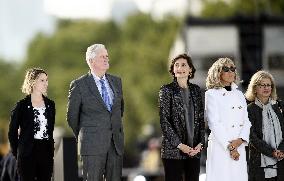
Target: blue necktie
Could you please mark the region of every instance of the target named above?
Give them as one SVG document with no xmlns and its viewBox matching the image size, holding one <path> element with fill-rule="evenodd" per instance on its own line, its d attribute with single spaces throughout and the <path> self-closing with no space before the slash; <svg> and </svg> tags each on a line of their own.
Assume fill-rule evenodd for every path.
<svg viewBox="0 0 284 181">
<path fill-rule="evenodd" d="M 99 80 L 101 84 L 102 97 L 105 104 L 109 112 L 110 110 L 111 112 L 111 105 L 112 107 L 111 102 L 107 91 L 104 81 L 104 79 L 100 79 L 102 80 Z"/>
</svg>

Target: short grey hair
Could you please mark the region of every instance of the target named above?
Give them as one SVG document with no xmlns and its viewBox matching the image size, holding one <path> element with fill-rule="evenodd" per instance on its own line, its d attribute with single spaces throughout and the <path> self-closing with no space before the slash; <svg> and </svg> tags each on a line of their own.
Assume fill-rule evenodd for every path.
<svg viewBox="0 0 284 181">
<path fill-rule="evenodd" d="M 106 49 L 105 46 L 106 45 L 100 44 L 94 44 L 92 45 L 87 48 L 86 55 L 86 61 L 88 62 L 95 58 L 96 56 L 97 50 L 102 49 Z"/>
</svg>

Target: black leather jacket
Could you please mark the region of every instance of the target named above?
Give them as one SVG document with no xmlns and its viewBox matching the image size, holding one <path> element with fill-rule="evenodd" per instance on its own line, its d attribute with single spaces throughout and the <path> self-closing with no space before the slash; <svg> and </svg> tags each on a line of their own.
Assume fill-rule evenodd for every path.
<svg viewBox="0 0 284 181">
<path fill-rule="evenodd" d="M 185 119 L 185 112 L 183 99 L 181 89 L 176 81 L 173 81 L 172 83 L 162 86 L 160 90 L 159 95 L 160 122 L 162 133 L 162 140 L 161 157 L 168 159 L 186 159 L 190 157 L 183 153 L 177 148 L 178 144 L 186 142 L 187 133 Z M 194 113 L 194 131 L 193 146 L 195 147 L 201 142 L 204 146 L 205 138 L 204 107 L 203 106 L 201 92 L 199 86 L 194 84 L 188 83 L 188 86 L 193 103 Z M 200 157 L 200 154 L 196 155 Z"/>
</svg>

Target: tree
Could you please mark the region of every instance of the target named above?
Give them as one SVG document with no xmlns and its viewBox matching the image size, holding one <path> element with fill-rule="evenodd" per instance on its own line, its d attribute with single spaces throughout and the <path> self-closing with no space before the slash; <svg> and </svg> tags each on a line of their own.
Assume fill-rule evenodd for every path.
<svg viewBox="0 0 284 181">
<path fill-rule="evenodd" d="M 4 60 L 0 60 L 0 70 L 1 74 L 0 85 L 1 83 L 0 90 L 0 99 L 1 97 L 0 106 L 0 121 L 1 123 L 5 123 L 5 121 L 7 125 L 7 120 L 9 119 L 10 111 L 15 103 L 17 99 L 17 97 L 20 93 L 20 84 L 17 83 L 17 73 L 16 64 L 5 62 Z M 15 85 L 16 82 L 16 86 Z"/>
<path fill-rule="evenodd" d="M 67 21 L 60 21 L 57 29 L 53 35 L 49 36 L 39 33 L 31 43 L 28 50 L 27 58 L 20 71 L 23 77 L 25 69 L 32 67 L 41 67 L 48 71 L 49 79 L 49 97 L 55 100 L 57 113 L 56 118 L 56 125 L 65 127 L 70 134 L 71 132 L 66 123 L 66 109 L 68 93 L 70 81 L 89 71 L 85 60 L 85 52 L 87 47 L 94 43 L 104 43 L 109 51 L 111 68 L 109 72 L 122 77 L 125 102 L 125 108 L 124 121 L 127 149 L 131 150 L 132 146 L 141 133 L 140 131 L 142 126 L 147 123 L 159 125 L 158 112 L 158 93 L 160 86 L 171 79 L 167 71 L 168 58 L 168 54 L 179 28 L 180 24 L 175 18 L 169 17 L 165 21 L 157 22 L 153 21 L 150 16 L 142 14 L 137 14 L 128 18 L 126 22 L 119 26 L 112 21 L 102 22 L 98 22 L 89 20 Z"/>
<path fill-rule="evenodd" d="M 282 0 L 272 0 L 274 1 L 268 0 L 232 0 L 228 1 L 222 0 L 204 0 L 203 9 L 201 13 L 202 16 L 207 17 L 225 17 L 237 15 L 250 15 L 257 16 L 260 14 L 267 14 L 277 16 L 283 16 L 284 14 L 284 1 Z"/>
</svg>

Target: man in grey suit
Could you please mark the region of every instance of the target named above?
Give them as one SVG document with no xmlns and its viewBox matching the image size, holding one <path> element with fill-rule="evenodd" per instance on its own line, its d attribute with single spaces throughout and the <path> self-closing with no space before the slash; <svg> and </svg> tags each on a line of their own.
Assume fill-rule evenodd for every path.
<svg viewBox="0 0 284 181">
<path fill-rule="evenodd" d="M 105 179 L 107 181 L 120 181 L 122 173 L 122 164 L 124 144 L 124 135 L 122 121 L 123 110 L 124 106 L 123 102 L 122 85 L 120 78 L 106 73 L 109 68 L 109 62 L 108 53 L 104 45 L 100 44 L 95 44 L 87 48 L 86 56 L 86 60 L 90 70 L 89 74 L 84 75 L 77 79 L 72 81 L 70 85 L 68 106 L 67 113 L 67 120 L 78 142 L 81 157 L 83 165 L 83 181 L 101 181 Z"/>
</svg>

